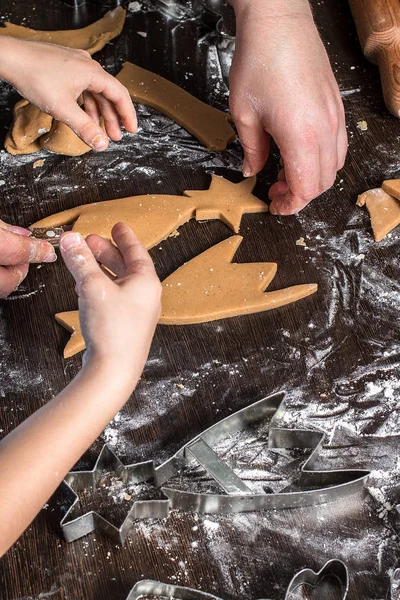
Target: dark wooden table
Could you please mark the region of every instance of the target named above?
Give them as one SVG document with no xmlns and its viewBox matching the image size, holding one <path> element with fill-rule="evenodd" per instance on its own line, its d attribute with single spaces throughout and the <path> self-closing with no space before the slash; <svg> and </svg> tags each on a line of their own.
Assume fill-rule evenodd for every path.
<svg viewBox="0 0 400 600">
<path fill-rule="evenodd" d="M 243 242 L 236 258 L 240 261 L 277 261 L 280 267 L 271 289 L 306 282 L 318 282 L 318 294 L 276 311 L 196 326 L 158 328 L 142 380 L 130 401 L 78 465 L 90 467 L 105 440 L 124 462 L 167 458 L 185 442 L 218 420 L 274 391 L 287 389 L 288 410 L 281 425 L 323 430 L 330 438 L 336 429 L 345 426 L 352 441 L 345 450 L 326 454 L 338 468 L 362 467 L 374 469 L 366 493 L 318 507 L 217 517 L 173 512 L 166 521 L 136 522 L 123 549 L 97 532 L 69 545 L 61 537 L 59 521 L 65 509 L 65 497 L 58 492 L 0 563 L 0 596 L 2 600 L 33 599 L 123 600 L 137 580 L 148 578 L 195 587 L 229 600 L 265 598 L 283 600 L 290 578 L 304 566 L 318 570 L 330 558 L 342 559 L 350 569 L 350 600 L 383 600 L 389 597 L 389 574 L 400 562 L 399 539 L 394 520 L 394 505 L 400 501 L 400 469 L 396 444 L 400 418 L 397 402 L 399 387 L 398 275 L 399 229 L 378 245 L 373 241 L 367 213 L 354 205 L 358 193 L 400 174 L 399 147 L 400 123 L 386 112 L 381 96 L 378 71 L 362 57 L 346 0 L 313 1 L 315 16 L 339 82 L 346 108 L 350 145 L 347 162 L 334 187 L 297 216 L 282 219 L 267 215 L 246 216 L 242 223 Z M 180 193 L 186 189 L 205 189 L 213 172 L 240 181 L 241 149 L 237 142 L 222 154 L 208 153 L 192 137 L 157 112 L 139 106 L 140 134 L 112 145 L 108 153 L 72 158 L 43 154 L 44 166 L 32 169 L 37 156 L 15 157 L 0 152 L 1 218 L 24 226 L 46 215 L 79 204 L 144 193 Z M 0 304 L 0 431 L 3 436 L 61 390 L 80 369 L 81 357 L 62 360 L 62 349 L 69 335 L 54 322 L 53 313 L 76 308 L 77 303 L 69 275 L 62 262 L 33 268 L 18 292 Z M 210 18 L 194 17 L 189 8 L 173 16 L 164 3 L 140 1 L 143 10 L 129 14 L 122 35 L 95 57 L 113 74 L 126 58 L 166 76 L 207 102 L 226 108 L 227 90 L 220 76 Z M 89 4 L 77 12 L 57 0 L 1 1 L 1 18 L 43 29 L 83 26 L 100 16 L 105 8 Z M 232 234 L 221 222 L 191 223 L 151 252 L 162 278 L 193 256 Z M 4 83 L 0 85 L 0 132 L 4 139 L 17 93 Z M 279 168 L 276 150 L 258 180 L 256 192 L 263 199 Z M 327 582 L 312 594 L 313 598 L 342 598 L 338 588 Z M 364 447 L 356 441 L 368 433 L 377 436 Z M 356 125 L 367 120 L 368 130 L 362 133 Z M 303 589 L 292 595 L 295 599 L 310 593 Z M 295 245 L 302 236 L 307 246 Z"/>
</svg>

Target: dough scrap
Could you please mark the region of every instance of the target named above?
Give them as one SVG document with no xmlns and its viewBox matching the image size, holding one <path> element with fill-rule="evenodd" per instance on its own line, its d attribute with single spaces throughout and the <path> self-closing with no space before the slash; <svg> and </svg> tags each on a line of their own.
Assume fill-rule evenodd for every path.
<svg viewBox="0 0 400 600">
<path fill-rule="evenodd" d="M 399 201 L 400 201 L 400 179 L 390 179 L 392 180 L 387 180 L 383 181 L 382 185 L 382 189 L 388 194 L 394 197 Z"/>
<path fill-rule="evenodd" d="M 184 196 L 170 195 L 142 195 L 78 206 L 45 218 L 33 224 L 31 228 L 58 227 L 73 223 L 72 230 L 78 232 L 85 237 L 93 232 L 111 240 L 111 230 L 115 223 L 122 221 L 132 228 L 146 248 L 151 248 L 167 238 L 179 227 L 191 219 L 204 220 L 219 219 L 226 223 L 234 232 L 238 233 L 243 213 L 268 212 L 268 206 L 251 193 L 256 183 L 256 177 L 248 178 L 237 184 L 213 174 L 209 190 L 189 190 L 184 192 Z"/>
<path fill-rule="evenodd" d="M 43 135 L 40 139 L 40 146 L 41 148 L 53 153 L 69 156 L 80 156 L 92 150 L 92 148 L 82 141 L 72 129 L 64 123 L 54 120 L 50 131 L 47 135 Z"/>
<path fill-rule="evenodd" d="M 367 191 L 357 197 L 357 205 L 362 206 L 366 205 L 369 213 L 375 241 L 379 242 L 400 223 L 400 202 L 394 197 L 381 188 L 376 188 Z M 395 192 L 396 188 L 390 181 L 382 183 L 386 190 L 390 189 Z"/>
<path fill-rule="evenodd" d="M 40 151 L 41 147 L 39 140 L 44 134 L 50 131 L 53 120 L 51 116 L 41 111 L 26 100 L 22 99 L 15 105 L 13 113 L 13 122 L 11 127 L 7 134 L 4 145 L 8 153 L 15 154 L 27 154 Z"/>
<path fill-rule="evenodd" d="M 70 156 L 79 156 L 92 150 L 92 148 L 82 141 L 74 131 L 67 125 L 59 121 L 53 120 L 52 116 L 41 111 L 26 100 L 23 99 L 15 105 L 12 125 L 7 134 L 4 144 L 6 151 L 12 154 L 30 154 L 44 149 L 50 152 Z M 100 122 L 101 126 L 105 132 L 104 122 L 101 117 Z"/>
<path fill-rule="evenodd" d="M 230 263 L 243 238 L 235 235 L 212 247 L 179 268 L 163 281 L 162 310 L 159 323 L 166 325 L 179 325 L 203 323 L 219 319 L 265 311 L 285 305 L 315 293 L 318 288 L 317 284 L 304 284 L 270 292 L 264 292 L 276 274 L 277 263 Z M 64 350 L 64 357 L 68 358 L 86 348 L 80 327 L 78 310 L 55 314 L 56 321 L 73 333 Z"/>
<path fill-rule="evenodd" d="M 72 48 L 85 50 L 91 54 L 91 55 L 100 50 L 110 41 L 120 34 L 125 22 L 126 12 L 120 5 L 116 8 L 106 13 L 102 18 L 88 26 L 80 29 L 48 31 L 41 31 L 28 28 L 23 26 L 19 26 L 9 22 L 4 22 L 4 27 L 0 28 L 0 35 L 4 35 L 33 41 L 37 41 L 50 43 Z"/>
<path fill-rule="evenodd" d="M 229 114 L 212 107 L 196 98 L 177 85 L 154 73 L 126 61 L 116 78 L 127 87 L 133 101 L 153 107 L 168 116 L 188 131 L 210 150 L 219 151 L 225 150 L 228 144 L 236 140 L 236 134 L 231 124 L 233 120 Z"/>
</svg>

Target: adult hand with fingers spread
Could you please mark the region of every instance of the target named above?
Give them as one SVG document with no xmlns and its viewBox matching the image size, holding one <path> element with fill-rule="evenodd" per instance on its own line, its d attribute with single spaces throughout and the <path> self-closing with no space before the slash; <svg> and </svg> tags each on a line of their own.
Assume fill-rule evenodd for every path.
<svg viewBox="0 0 400 600">
<path fill-rule="evenodd" d="M 347 137 L 343 105 L 337 83 L 332 72 L 327 55 L 314 23 L 308 0 L 229 0 L 235 10 L 237 26 L 236 47 L 230 77 L 230 105 L 245 155 L 243 170 L 244 176 L 251 176 L 259 172 L 264 166 L 269 154 L 270 136 L 274 138 L 280 150 L 283 168 L 269 194 L 271 200 L 270 211 L 275 214 L 292 214 L 302 209 L 313 199 L 333 185 L 338 170 L 343 167 L 347 150 Z"/>
<path fill-rule="evenodd" d="M 95 150 L 100 151 L 108 147 L 108 138 L 99 124 L 100 115 L 104 119 L 107 135 L 116 142 L 121 138 L 120 121 L 128 131 L 133 133 L 138 129 L 135 111 L 127 89 L 116 79 L 105 71 L 86 51 L 66 48 L 46 43 L 35 42 L 8 37 L 0 37 L 0 77 L 9 81 L 21 95 L 43 111 L 50 114 L 56 119 L 65 123 L 73 129 L 82 140 Z M 83 93 L 85 111 L 78 105 L 77 100 Z"/>
<path fill-rule="evenodd" d="M 31 232 L 21 227 L 10 225 L 0 220 L 0 298 L 6 297 L 17 288 L 26 276 L 29 268 L 29 263 L 54 262 L 57 258 L 53 247 L 48 242 L 34 239 L 29 237 Z"/>
<path fill-rule="evenodd" d="M 137 379 L 143 368 L 161 309 L 161 285 L 148 252 L 130 229 L 120 222 L 112 229 L 112 236 L 116 246 L 97 235 L 89 235 L 86 241 L 78 234 L 70 232 L 63 234 L 60 241 L 60 248 L 65 262 L 76 282 L 76 289 L 79 296 L 79 306 L 81 325 L 87 348 L 87 359 L 99 364 L 107 363 L 107 365 L 128 377 L 131 386 L 131 379 Z M 111 278 L 100 268 L 99 262 L 117 275 L 116 279 Z"/>
</svg>

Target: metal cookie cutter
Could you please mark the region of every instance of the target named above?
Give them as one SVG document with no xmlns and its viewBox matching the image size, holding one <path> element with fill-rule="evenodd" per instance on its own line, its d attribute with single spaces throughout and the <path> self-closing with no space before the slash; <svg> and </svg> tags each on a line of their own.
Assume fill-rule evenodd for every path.
<svg viewBox="0 0 400 600">
<path fill-rule="evenodd" d="M 172 585 L 150 580 L 141 580 L 133 587 L 126 600 L 138 600 L 147 595 L 151 595 L 160 598 L 183 600 L 223 600 L 216 596 L 190 588 Z M 290 583 L 285 596 L 285 600 L 289 600 L 289 595 L 301 586 L 306 585 L 315 588 L 327 577 L 334 577 L 340 582 L 342 591 L 342 600 L 346 600 L 349 584 L 348 571 L 346 565 L 340 560 L 333 559 L 327 562 L 318 573 L 310 569 L 304 569 L 294 576 Z"/>
<path fill-rule="evenodd" d="M 391 593 L 390 600 L 400 600 L 400 568 L 399 568 L 394 571 L 394 572 L 391 577 L 391 590 L 390 588 Z"/>
<path fill-rule="evenodd" d="M 100 529 L 116 542 L 123 544 L 134 520 L 149 518 L 166 518 L 169 513 L 169 500 L 138 500 L 134 501 L 120 527 L 116 526 L 97 512 L 91 511 L 83 515 L 73 518 L 73 514 L 79 502 L 79 492 L 85 490 L 94 488 L 105 470 L 110 470 L 114 472 L 127 484 L 141 483 L 152 479 L 154 467 L 151 461 L 125 466 L 106 444 L 101 451 L 92 470 L 69 472 L 64 479 L 64 483 L 67 488 L 68 495 L 74 501 L 60 523 L 66 541 L 71 542 L 84 536 L 96 529 Z"/>
<path fill-rule="evenodd" d="M 193 0 L 194 4 L 200 12 L 204 12 L 204 8 L 210 13 L 217 16 L 217 20 L 214 31 L 211 36 L 211 43 L 208 44 L 209 62 L 208 67 L 211 80 L 215 77 L 219 78 L 221 77 L 226 86 L 229 87 L 229 76 L 233 55 L 235 48 L 236 24 L 235 14 L 233 9 L 226 0 Z M 206 39 L 210 42 L 210 38 L 206 35 Z"/>
<path fill-rule="evenodd" d="M 125 466 L 107 446 L 103 447 L 93 470 L 69 472 L 64 480 L 74 502 L 60 523 L 67 541 L 75 540 L 99 527 L 118 542 L 123 543 L 134 519 L 143 518 L 167 518 L 170 508 L 207 514 L 224 514 L 271 509 L 278 509 L 321 504 L 353 494 L 363 488 L 369 474 L 366 470 L 311 471 L 323 446 L 324 434 L 316 431 L 296 429 L 280 429 L 275 426 L 286 410 L 283 393 L 278 393 L 261 400 L 233 414 L 207 429 L 185 445 L 169 459 L 158 466 L 152 461 Z M 312 448 L 312 453 L 301 469 L 299 484 L 303 488 L 298 491 L 282 490 L 276 493 L 253 492 L 215 452 L 211 446 L 267 417 L 271 417 L 268 440 L 269 447 L 287 449 Z M 168 499 L 133 501 L 121 527 L 117 527 L 94 510 L 73 519 L 73 513 L 79 501 L 77 492 L 95 487 L 104 469 L 111 469 L 126 483 L 152 482 Z M 196 460 L 226 494 L 188 492 L 162 486 L 181 469 Z"/>
<path fill-rule="evenodd" d="M 155 469 L 154 477 L 157 486 L 161 486 L 174 475 L 191 459 L 196 460 L 227 494 L 197 493 L 162 487 L 162 492 L 170 499 L 170 508 L 209 514 L 224 514 L 271 509 L 278 509 L 321 504 L 348 496 L 363 488 L 370 471 L 345 469 L 329 471 L 313 471 L 312 469 L 323 447 L 324 433 L 309 430 L 276 428 L 276 424 L 286 410 L 283 393 L 279 393 L 259 401 L 237 412 L 211 427 L 183 447 L 168 461 Z M 270 449 L 288 449 L 311 448 L 312 453 L 302 467 L 298 486 L 312 489 L 293 491 L 282 490 L 277 493 L 254 493 L 214 451 L 211 447 L 223 439 L 246 428 L 248 426 L 272 414 L 268 443 Z"/>
<path fill-rule="evenodd" d="M 234 40 L 236 33 L 236 23 L 234 11 L 233 9 L 226 0 L 200 0 L 201 4 L 207 9 L 219 17 L 216 27 L 217 31 L 222 37 Z"/>
</svg>

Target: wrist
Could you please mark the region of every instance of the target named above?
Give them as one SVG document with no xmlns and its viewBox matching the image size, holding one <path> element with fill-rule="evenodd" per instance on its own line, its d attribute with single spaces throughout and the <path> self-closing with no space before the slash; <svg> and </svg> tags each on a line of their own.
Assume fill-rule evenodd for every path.
<svg viewBox="0 0 400 600">
<path fill-rule="evenodd" d="M 19 39 L 7 36 L 2 36 L 0 39 L 0 78 L 9 82 L 15 86 L 15 74 L 19 72 L 20 68 L 19 64 L 22 51 L 27 43 L 25 40 L 19 40 Z"/>
<path fill-rule="evenodd" d="M 93 378 L 104 380 L 112 393 L 126 393 L 129 397 L 134 390 L 141 375 L 143 366 L 141 361 L 128 361 L 124 357 L 104 352 L 98 352 L 91 349 L 87 349 L 83 356 L 81 375 L 85 378 L 91 379 Z"/>
</svg>

